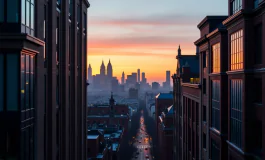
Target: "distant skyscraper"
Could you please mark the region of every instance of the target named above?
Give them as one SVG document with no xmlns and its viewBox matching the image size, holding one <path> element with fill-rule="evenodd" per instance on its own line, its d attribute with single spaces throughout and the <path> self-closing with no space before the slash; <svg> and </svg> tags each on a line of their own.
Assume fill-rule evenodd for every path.
<svg viewBox="0 0 265 160">
<path fill-rule="evenodd" d="M 124 84 L 125 82 L 125 73 L 123 71 L 121 80 L 122 82 L 120 83 Z"/>
<path fill-rule="evenodd" d="M 146 80 L 145 79 L 145 72 L 142 72 L 142 81 Z"/>
<path fill-rule="evenodd" d="M 92 82 L 92 69 L 90 64 L 89 63 L 88 72 L 88 81 L 91 82 Z"/>
<path fill-rule="evenodd" d="M 137 73 L 132 73 L 132 82 L 134 85 L 137 81 Z"/>
<path fill-rule="evenodd" d="M 113 76 L 112 64 L 111 63 L 109 59 L 109 62 L 107 66 L 107 76 L 109 80 L 111 80 Z"/>
<path fill-rule="evenodd" d="M 137 74 L 138 78 L 137 76 L 138 79 L 138 82 L 140 82 L 140 69 L 137 70 L 138 76 Z"/>
<path fill-rule="evenodd" d="M 166 71 L 166 82 L 169 87 L 170 85 L 170 71 Z"/>
<path fill-rule="evenodd" d="M 104 66 L 104 61 L 102 59 L 102 63 L 100 69 L 100 75 L 105 75 L 106 73 L 105 64 Z"/>
</svg>

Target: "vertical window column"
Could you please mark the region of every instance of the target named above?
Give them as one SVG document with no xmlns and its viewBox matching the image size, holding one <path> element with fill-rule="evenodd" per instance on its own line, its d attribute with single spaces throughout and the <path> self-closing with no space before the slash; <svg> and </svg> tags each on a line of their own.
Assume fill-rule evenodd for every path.
<svg viewBox="0 0 265 160">
<path fill-rule="evenodd" d="M 216 129 L 219 130 L 220 130 L 220 81 L 218 80 L 213 80 L 212 83 L 212 102 L 211 106 L 212 104 L 211 111 L 211 126 Z"/>
<path fill-rule="evenodd" d="M 242 29 L 232 34 L 231 35 L 231 41 L 230 58 L 230 70 L 238 70 L 243 69 L 243 31 Z"/>
</svg>

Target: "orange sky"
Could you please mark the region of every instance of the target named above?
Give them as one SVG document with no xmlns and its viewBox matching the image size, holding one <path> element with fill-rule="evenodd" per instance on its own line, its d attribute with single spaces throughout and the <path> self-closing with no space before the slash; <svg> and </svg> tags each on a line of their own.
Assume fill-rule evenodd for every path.
<svg viewBox="0 0 265 160">
<path fill-rule="evenodd" d="M 207 14 L 215 15 L 226 14 L 227 3 L 222 0 L 217 0 L 212 4 L 212 0 L 196 1 L 185 1 L 167 0 L 167 4 L 162 1 L 154 3 L 150 1 L 136 0 L 132 1 L 118 0 L 90 0 L 91 7 L 88 10 L 88 55 L 87 60 L 89 65 L 91 63 L 93 75 L 99 73 L 102 60 L 104 60 L 106 66 L 110 58 L 112 63 L 114 74 L 119 80 L 123 71 L 127 75 L 137 71 L 138 67 L 143 72 L 145 72 L 148 82 L 156 81 L 161 82 L 165 81 L 166 74 L 166 70 L 171 70 L 171 75 L 175 72 L 176 66 L 176 58 L 178 45 L 181 44 L 182 54 L 195 54 L 195 47 L 193 42 L 199 38 L 199 31 L 196 26 Z M 199 5 L 208 5 L 211 4 L 211 7 L 206 7 L 202 10 L 197 7 Z"/>
</svg>

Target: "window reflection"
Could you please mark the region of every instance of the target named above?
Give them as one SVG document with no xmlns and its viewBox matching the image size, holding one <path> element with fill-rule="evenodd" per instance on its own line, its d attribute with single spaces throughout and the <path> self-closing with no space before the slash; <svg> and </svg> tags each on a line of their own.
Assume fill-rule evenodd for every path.
<svg viewBox="0 0 265 160">
<path fill-rule="evenodd" d="M 239 31 L 231 35 L 231 42 L 230 59 L 230 70 L 236 70 L 243 69 L 243 30 L 239 30 Z"/>
<path fill-rule="evenodd" d="M 34 32 L 35 24 L 34 26 L 35 20 L 34 22 L 35 13 L 34 0 L 21 0 L 21 32 L 30 34 L 30 35 L 34 36 Z"/>
<path fill-rule="evenodd" d="M 232 3 L 232 14 L 236 14 L 235 13 L 242 9 L 242 0 L 233 0 Z"/>
<path fill-rule="evenodd" d="M 220 43 L 218 43 L 212 46 L 212 64 L 213 62 L 212 66 L 213 64 L 212 72 L 217 73 L 215 72 L 220 72 Z"/>
</svg>

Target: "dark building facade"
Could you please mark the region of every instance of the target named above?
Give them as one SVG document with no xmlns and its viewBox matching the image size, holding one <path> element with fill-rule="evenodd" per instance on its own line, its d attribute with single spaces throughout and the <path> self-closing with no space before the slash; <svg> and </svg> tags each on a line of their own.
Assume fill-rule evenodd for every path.
<svg viewBox="0 0 265 160">
<path fill-rule="evenodd" d="M 87 44 L 87 9 L 89 6 L 88 0 L 72 0 L 68 1 L 52 0 L 0 0 L 0 98 L 0 159 L 37 160 L 76 159 L 86 159 L 86 135 L 87 131 L 86 118 L 86 84 L 87 64 L 86 60 Z"/>
<path fill-rule="evenodd" d="M 264 114 L 265 86 L 264 75 L 265 59 L 265 50 L 264 46 L 265 36 L 265 30 L 264 26 L 265 20 L 265 0 L 229 0 L 229 11 L 228 16 L 208 16 L 201 21 L 198 26 L 200 30 L 201 36 L 195 43 L 198 49 L 200 63 L 199 86 L 199 98 L 194 102 L 198 103 L 199 143 L 199 158 L 192 156 L 193 159 L 216 160 L 221 160 L 225 159 L 232 160 L 242 160 L 265 159 L 264 153 L 265 137 L 265 121 Z M 178 105 L 175 111 L 177 113 L 183 105 L 183 114 L 185 109 L 190 108 L 194 105 L 187 101 L 184 91 L 187 86 L 183 86 L 177 76 L 173 76 L 174 87 L 174 105 Z M 185 150 L 178 150 L 186 144 L 179 143 L 178 134 L 175 139 L 176 155 L 181 155 L 186 154 Z M 192 142 L 192 146 L 197 146 L 197 142 L 193 140 L 192 135 L 186 134 L 182 131 L 183 134 L 188 135 L 187 140 Z M 183 156 L 176 159 L 190 159 L 191 157 Z M 184 121 L 176 119 L 173 121 L 185 124 Z M 194 98 L 197 94 L 191 92 L 189 95 Z M 176 128 L 183 129 L 176 122 Z"/>
</svg>

